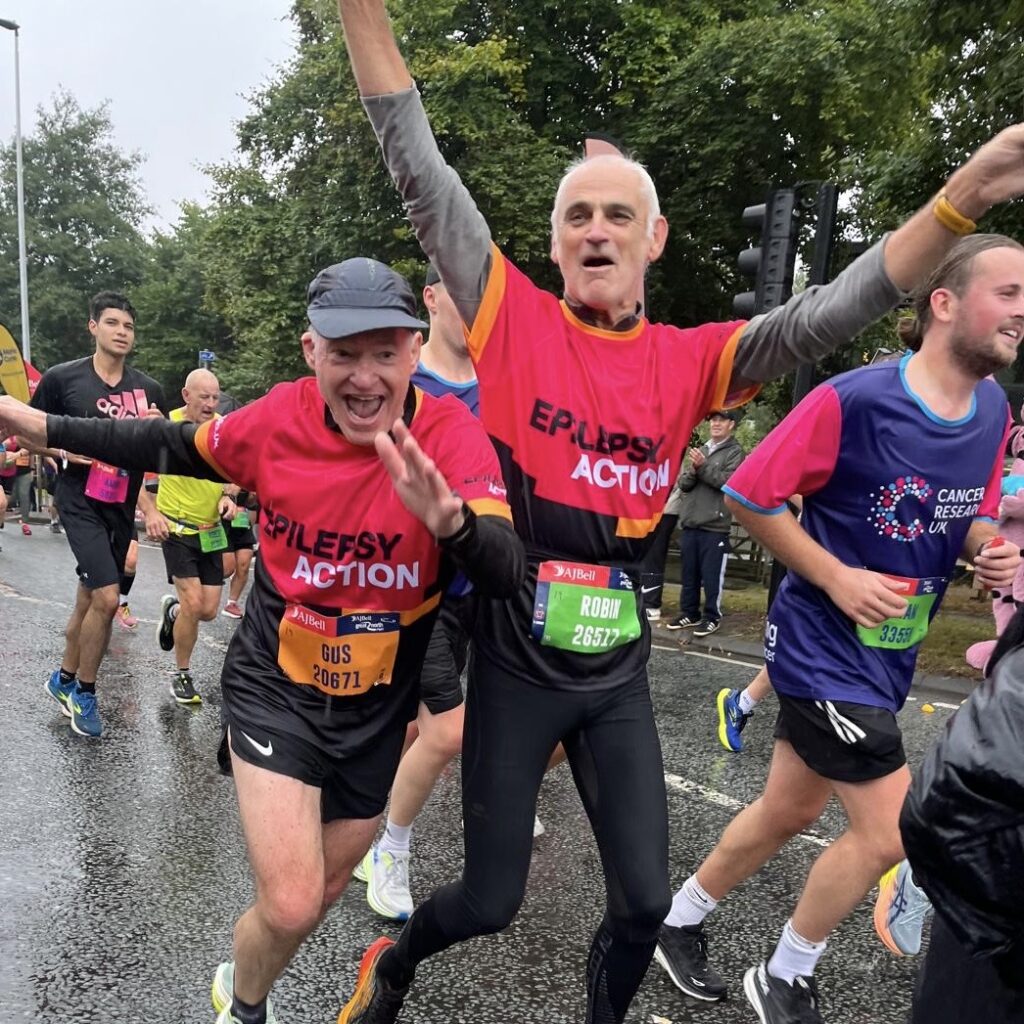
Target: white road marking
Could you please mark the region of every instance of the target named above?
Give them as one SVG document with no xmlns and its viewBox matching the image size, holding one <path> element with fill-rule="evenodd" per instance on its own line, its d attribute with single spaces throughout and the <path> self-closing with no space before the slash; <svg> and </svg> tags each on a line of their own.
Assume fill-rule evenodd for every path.
<svg viewBox="0 0 1024 1024">
<path fill-rule="evenodd" d="M 730 664 L 759 668 L 758 663 L 740 658 L 718 656 L 702 652 L 694 651 L 652 643 L 652 649 L 654 649 L 682 654 Z"/>
<path fill-rule="evenodd" d="M 733 797 L 709 788 L 693 781 L 671 773 L 665 773 L 665 780 L 668 787 L 678 792 L 691 796 L 695 796 L 707 802 L 731 811 L 740 811 L 748 805 Z M 820 847 L 828 847 L 830 841 L 806 832 L 800 834 L 796 837 Z"/>
</svg>

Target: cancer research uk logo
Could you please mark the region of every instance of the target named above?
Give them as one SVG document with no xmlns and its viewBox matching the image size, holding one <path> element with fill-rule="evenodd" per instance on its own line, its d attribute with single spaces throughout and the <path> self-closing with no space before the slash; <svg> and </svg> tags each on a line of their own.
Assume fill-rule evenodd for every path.
<svg viewBox="0 0 1024 1024">
<path fill-rule="evenodd" d="M 896 509 L 905 498 L 914 498 L 922 505 L 934 494 L 933 488 L 922 477 L 906 475 L 898 477 L 895 481 L 881 487 L 877 494 L 873 493 L 871 497 L 877 500 L 867 520 L 876 528 L 878 534 L 899 542 L 912 542 L 925 532 L 925 527 L 920 518 L 915 517 L 908 523 L 901 522 Z"/>
</svg>

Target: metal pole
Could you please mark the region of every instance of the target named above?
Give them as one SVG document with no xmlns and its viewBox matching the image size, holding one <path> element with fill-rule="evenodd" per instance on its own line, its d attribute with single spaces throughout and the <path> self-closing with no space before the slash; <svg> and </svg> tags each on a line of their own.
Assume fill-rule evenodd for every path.
<svg viewBox="0 0 1024 1024">
<path fill-rule="evenodd" d="M 0 27 L 14 32 L 15 40 L 15 95 L 16 117 L 16 179 L 19 250 L 20 292 L 22 337 L 22 354 L 25 361 L 30 362 L 31 353 L 30 338 L 27 272 L 27 252 L 25 222 L 21 122 L 19 28 L 18 23 L 5 19 L 0 19 Z"/>
</svg>

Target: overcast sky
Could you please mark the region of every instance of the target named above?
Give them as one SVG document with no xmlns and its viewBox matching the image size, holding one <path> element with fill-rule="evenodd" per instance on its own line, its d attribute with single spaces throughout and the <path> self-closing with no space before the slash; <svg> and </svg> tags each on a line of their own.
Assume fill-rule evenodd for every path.
<svg viewBox="0 0 1024 1024">
<path fill-rule="evenodd" d="M 55 0 L 0 0 L 0 17 L 20 24 L 21 103 L 23 136 L 34 131 L 36 107 L 48 104 L 59 86 L 73 94 L 83 108 L 93 108 L 107 99 L 116 139 L 127 150 L 139 150 L 145 158 L 139 173 L 149 202 L 156 212 L 152 224 L 165 227 L 177 219 L 177 203 L 183 199 L 203 201 L 208 182 L 198 165 L 228 158 L 234 148 L 234 124 L 249 110 L 244 96 L 265 82 L 292 54 L 296 39 L 288 15 L 291 0 Z M 0 30 L 0 140 L 12 140 L 15 129 L 14 74 L 14 33 Z"/>
</svg>

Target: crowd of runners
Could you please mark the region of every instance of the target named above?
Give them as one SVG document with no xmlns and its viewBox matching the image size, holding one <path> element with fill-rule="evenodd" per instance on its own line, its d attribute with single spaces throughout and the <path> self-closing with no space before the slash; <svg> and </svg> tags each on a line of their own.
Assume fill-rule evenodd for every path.
<svg viewBox="0 0 1024 1024">
<path fill-rule="evenodd" d="M 564 280 L 561 299 L 536 287 L 502 254 L 467 189 L 441 156 L 380 0 L 338 0 L 355 82 L 430 268 L 423 294 L 429 325 L 404 278 L 360 254 L 323 269 L 308 286 L 302 352 L 311 373 L 221 417 L 217 377 L 197 369 L 184 382 L 181 405 L 129 363 L 136 311 L 121 294 L 100 292 L 89 311 L 95 354 L 47 370 L 29 406 L 0 398 L 0 431 L 60 466 L 55 499 L 77 566 L 76 602 L 46 691 L 81 736 L 102 736 L 97 685 L 113 621 L 126 618 L 137 510 L 149 537 L 161 542 L 172 592 L 162 602 L 157 641 L 175 660 L 173 699 L 199 704 L 190 661 L 201 624 L 219 614 L 226 568 L 234 574 L 225 614 L 239 619 L 220 676 L 230 759 L 256 896 L 235 925 L 233 954 L 216 968 L 211 994 L 218 1024 L 274 1023 L 271 987 L 354 875 L 363 879 L 371 908 L 405 927 L 368 948 L 338 1024 L 398 1022 L 421 963 L 456 943 L 507 928 L 522 905 L 544 772 L 566 759 L 599 848 L 608 902 L 586 956 L 586 1024 L 621 1023 L 654 957 L 687 996 L 714 1003 L 739 983 L 762 1024 L 814 1024 L 825 1019 L 813 974 L 832 931 L 881 880 L 874 925 L 894 953 L 917 953 L 931 892 L 958 907 L 972 900 L 956 887 L 956 861 L 918 865 L 900 830 L 900 812 L 930 799 L 911 781 L 896 716 L 908 695 L 917 651 L 961 556 L 986 587 L 1010 586 L 1021 551 L 996 533 L 1009 416 L 1004 392 L 988 377 L 1014 362 L 1024 329 L 1024 247 L 1004 236 L 974 233 L 988 208 L 1024 193 L 1024 126 L 1005 130 L 957 170 L 930 201 L 836 278 L 755 319 L 680 328 L 649 322 L 636 302 L 647 266 L 661 255 L 669 230 L 648 172 L 627 157 L 601 156 L 571 165 L 558 184 L 551 213 L 551 256 Z M 766 619 L 763 670 L 745 691 L 719 693 L 720 740 L 734 751 L 752 709 L 773 690 L 779 703 L 771 763 L 762 794 L 736 816 L 701 864 L 674 845 L 673 864 L 686 866 L 673 896 L 664 772 L 646 672 L 652 634 L 636 586 L 693 428 L 710 413 L 743 405 L 769 380 L 842 346 L 911 294 L 915 310 L 900 326 L 905 356 L 836 377 L 812 391 L 742 464 L 725 487 L 731 513 L 789 569 Z M 768 958 L 733 980 L 715 970 L 714 907 L 819 816 L 833 795 L 844 809 L 847 829 L 816 860 Z M 946 917 L 916 997 L 915 1021 L 961 1020 L 946 986 L 954 965 L 991 1022 L 1021 1020 L 1022 996 L 1009 970 L 982 972 L 975 937 L 998 929 L 979 897 L 974 930 Z M 414 907 L 409 888 L 411 829 L 442 769 L 461 751 L 465 856 L 460 876 Z M 253 585 L 242 615 L 240 600 L 258 536 Z M 144 485 L 144 473 L 159 474 L 155 498 Z M 803 496 L 799 521 L 786 502 Z"/>
</svg>

